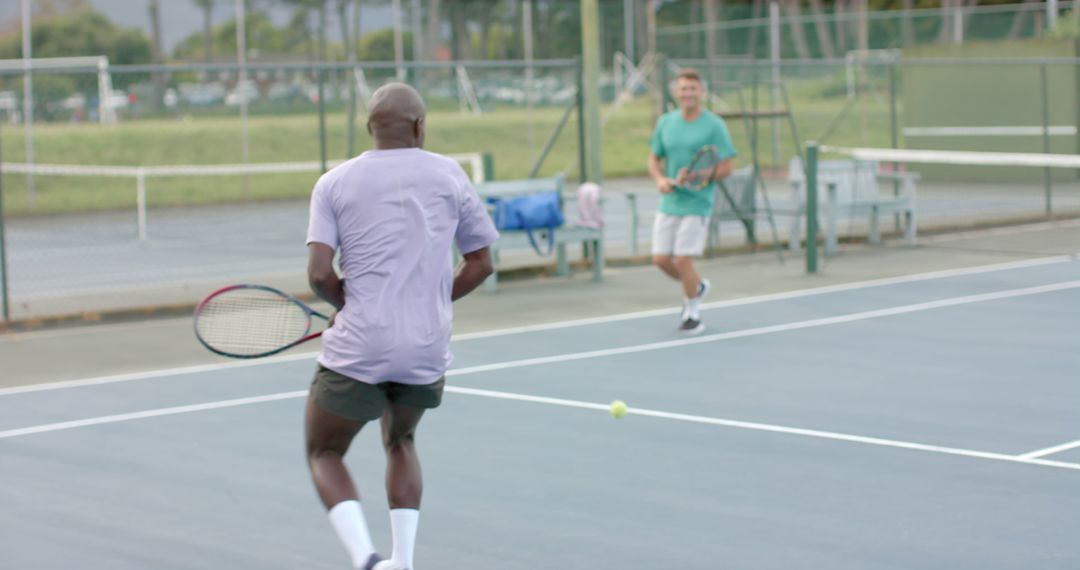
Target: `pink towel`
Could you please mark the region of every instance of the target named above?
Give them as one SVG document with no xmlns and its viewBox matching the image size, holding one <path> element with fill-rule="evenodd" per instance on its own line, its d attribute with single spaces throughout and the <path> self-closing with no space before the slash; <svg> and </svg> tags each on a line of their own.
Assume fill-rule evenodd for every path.
<svg viewBox="0 0 1080 570">
<path fill-rule="evenodd" d="M 580 226 L 594 228 L 600 228 L 604 227 L 603 215 L 600 201 L 601 187 L 594 183 L 587 182 L 582 184 L 578 189 L 577 193 L 578 213 L 578 219 L 577 224 Z"/>
</svg>

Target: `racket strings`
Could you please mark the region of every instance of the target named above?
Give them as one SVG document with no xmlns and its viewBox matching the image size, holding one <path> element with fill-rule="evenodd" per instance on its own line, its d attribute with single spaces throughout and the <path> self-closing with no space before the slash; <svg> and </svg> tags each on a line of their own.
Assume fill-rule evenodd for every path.
<svg viewBox="0 0 1080 570">
<path fill-rule="evenodd" d="M 712 182 L 712 171 L 721 161 L 716 149 L 711 146 L 706 146 L 698 151 L 692 159 L 690 164 L 687 169 L 687 186 L 693 189 L 700 190 Z"/>
<path fill-rule="evenodd" d="M 196 320 L 196 330 L 205 343 L 223 352 L 239 355 L 256 355 L 282 348 L 303 338 L 310 331 L 310 319 L 305 311 L 291 300 L 271 292 L 255 289 L 240 289 L 219 294 L 203 305 Z"/>
</svg>

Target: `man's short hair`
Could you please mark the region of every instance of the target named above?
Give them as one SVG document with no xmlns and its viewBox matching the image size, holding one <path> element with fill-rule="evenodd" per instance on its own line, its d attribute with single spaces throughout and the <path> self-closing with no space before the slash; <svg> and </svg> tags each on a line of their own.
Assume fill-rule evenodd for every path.
<svg viewBox="0 0 1080 570">
<path fill-rule="evenodd" d="M 702 79 L 699 71 L 693 68 L 684 68 L 677 74 L 677 79 L 687 79 L 696 81 L 702 84 Z"/>
</svg>

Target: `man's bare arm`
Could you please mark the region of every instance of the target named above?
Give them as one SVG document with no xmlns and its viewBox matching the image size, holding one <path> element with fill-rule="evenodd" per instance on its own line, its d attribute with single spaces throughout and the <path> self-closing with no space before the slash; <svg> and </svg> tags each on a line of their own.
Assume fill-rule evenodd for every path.
<svg viewBox="0 0 1080 570">
<path fill-rule="evenodd" d="M 460 265 L 452 286 L 452 301 L 455 301 L 467 295 L 483 282 L 494 270 L 491 258 L 490 248 L 486 247 L 479 250 L 465 254 L 463 263 Z"/>
<path fill-rule="evenodd" d="M 308 275 L 309 285 L 315 294 L 340 311 L 345 304 L 344 285 L 344 280 L 339 277 L 333 267 L 334 249 L 323 243 L 314 242 L 309 245 L 309 254 Z"/>
<path fill-rule="evenodd" d="M 733 170 L 733 159 L 728 158 L 717 165 L 713 175 L 713 179 L 718 181 L 730 176 Z"/>
<path fill-rule="evenodd" d="M 664 160 L 651 153 L 648 160 L 648 168 L 650 175 L 656 183 L 658 188 L 661 193 L 667 193 L 673 191 L 675 183 L 676 182 L 664 174 Z"/>
</svg>

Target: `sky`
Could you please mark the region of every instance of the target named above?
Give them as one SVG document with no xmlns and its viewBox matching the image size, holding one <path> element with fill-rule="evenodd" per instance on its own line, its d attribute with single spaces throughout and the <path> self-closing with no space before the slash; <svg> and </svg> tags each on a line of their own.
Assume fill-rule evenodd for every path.
<svg viewBox="0 0 1080 570">
<path fill-rule="evenodd" d="M 176 44 L 191 34 L 202 30 L 202 11 L 190 0 L 159 0 L 163 30 L 163 41 L 165 49 L 170 52 Z M 121 26 L 139 28 L 150 34 L 150 25 L 147 0 L 89 0 L 91 4 Z M 389 6 L 363 7 L 361 16 L 362 28 L 366 30 L 380 29 L 390 26 L 391 16 Z M 0 0 L 0 24 L 6 29 L 21 22 L 21 0 Z M 235 0 L 218 0 L 219 5 L 215 7 L 214 18 L 215 25 L 235 17 Z M 278 24 L 287 23 L 292 10 L 260 0 L 259 4 L 271 4 L 271 18 Z M 336 22 L 332 22 L 327 36 L 336 40 L 340 38 Z M 409 5 L 408 0 L 402 4 Z"/>
</svg>

